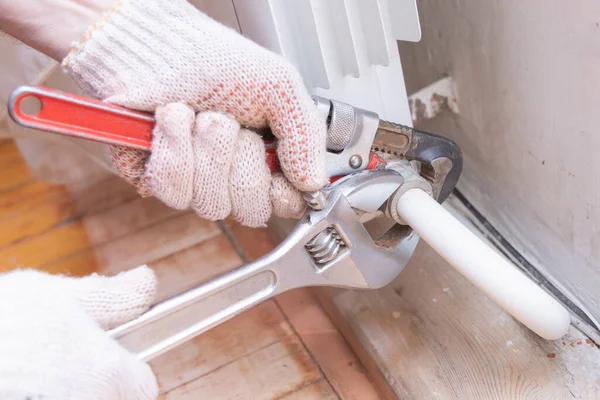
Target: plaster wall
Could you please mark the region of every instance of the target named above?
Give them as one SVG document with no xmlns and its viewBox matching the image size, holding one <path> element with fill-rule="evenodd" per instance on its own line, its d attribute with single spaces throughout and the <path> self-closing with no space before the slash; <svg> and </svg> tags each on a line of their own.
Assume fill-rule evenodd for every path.
<svg viewBox="0 0 600 400">
<path fill-rule="evenodd" d="M 600 1 L 582 0 L 576 2 L 531 0 L 476 1 L 472 0 L 419 0 L 418 5 L 423 36 L 420 43 L 399 42 L 408 93 L 413 92 L 448 74 L 456 80 L 461 116 L 445 115 L 421 127 L 451 137 L 459 143 L 465 155 L 465 167 L 459 188 L 530 261 L 537 265 L 552 280 L 575 297 L 596 319 L 600 319 L 600 125 Z"/>
</svg>

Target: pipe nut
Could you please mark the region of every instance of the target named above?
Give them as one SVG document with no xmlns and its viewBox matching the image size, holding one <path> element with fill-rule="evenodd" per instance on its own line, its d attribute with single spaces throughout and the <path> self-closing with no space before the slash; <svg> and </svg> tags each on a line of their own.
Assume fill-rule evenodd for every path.
<svg viewBox="0 0 600 400">
<path fill-rule="evenodd" d="M 408 167 L 401 165 L 388 167 L 388 169 L 393 169 L 402 175 L 404 179 L 404 183 L 394 192 L 387 202 L 386 211 L 387 215 L 399 224 L 404 225 L 409 225 L 399 216 L 397 209 L 397 203 L 401 196 L 409 190 L 417 188 L 423 190 L 431 197 L 433 197 L 433 192 L 431 184 L 425 179 L 413 170 L 412 166 Z"/>
</svg>

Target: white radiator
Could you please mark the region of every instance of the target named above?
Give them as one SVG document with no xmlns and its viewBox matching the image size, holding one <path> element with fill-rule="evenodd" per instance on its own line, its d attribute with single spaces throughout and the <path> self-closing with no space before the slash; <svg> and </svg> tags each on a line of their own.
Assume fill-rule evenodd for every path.
<svg viewBox="0 0 600 400">
<path fill-rule="evenodd" d="M 261 45 L 283 55 L 295 64 L 314 94 L 350 103 L 356 106 L 377 112 L 384 119 L 410 124 L 408 104 L 397 44 L 397 40 L 419 41 L 421 33 L 415 0 L 228 0 L 192 0 L 194 4 L 208 14 L 234 28 Z"/>
</svg>

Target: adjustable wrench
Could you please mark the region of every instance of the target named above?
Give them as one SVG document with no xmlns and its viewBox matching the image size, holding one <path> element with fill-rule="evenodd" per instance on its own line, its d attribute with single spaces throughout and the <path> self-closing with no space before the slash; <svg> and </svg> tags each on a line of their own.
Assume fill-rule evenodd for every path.
<svg viewBox="0 0 600 400">
<path fill-rule="evenodd" d="M 144 315 L 111 331 L 110 335 L 131 351 L 136 352 L 141 360 L 149 360 L 273 296 L 294 288 L 309 286 L 330 286 L 360 289 L 375 289 L 385 286 L 398 276 L 410 258 L 418 241 L 418 236 L 411 233 L 409 229 L 400 229 L 385 239 L 385 247 L 378 245 L 371 237 L 352 205 L 353 198 L 362 196 L 372 190 L 384 190 L 378 200 L 383 204 L 389 192 L 400 186 L 404 180 L 396 171 L 379 170 L 363 173 L 362 179 L 350 179 L 334 183 L 328 191 L 323 210 L 311 210 L 302 217 L 291 234 L 274 250 L 260 259 L 229 272 L 155 306 Z M 378 204 L 372 203 L 368 211 L 375 211 Z"/>
</svg>

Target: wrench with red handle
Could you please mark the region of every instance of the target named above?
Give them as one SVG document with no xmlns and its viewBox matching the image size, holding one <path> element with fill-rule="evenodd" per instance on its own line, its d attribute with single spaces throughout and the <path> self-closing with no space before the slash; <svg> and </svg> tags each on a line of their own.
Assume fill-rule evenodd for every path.
<svg viewBox="0 0 600 400">
<path fill-rule="evenodd" d="M 155 120 L 152 114 L 132 110 L 98 100 L 39 86 L 23 86 L 14 91 L 9 101 L 9 112 L 14 121 L 21 125 L 29 128 L 121 146 L 150 151 L 152 144 L 152 133 L 155 124 Z M 280 167 L 276 152 L 276 140 L 263 136 L 266 148 L 266 161 L 272 173 L 280 172 Z M 371 151 L 366 169 L 371 170 L 386 164 L 385 160 Z M 27 110 L 26 102 L 30 102 L 31 110 Z M 330 177 L 331 182 L 339 177 Z"/>
</svg>

